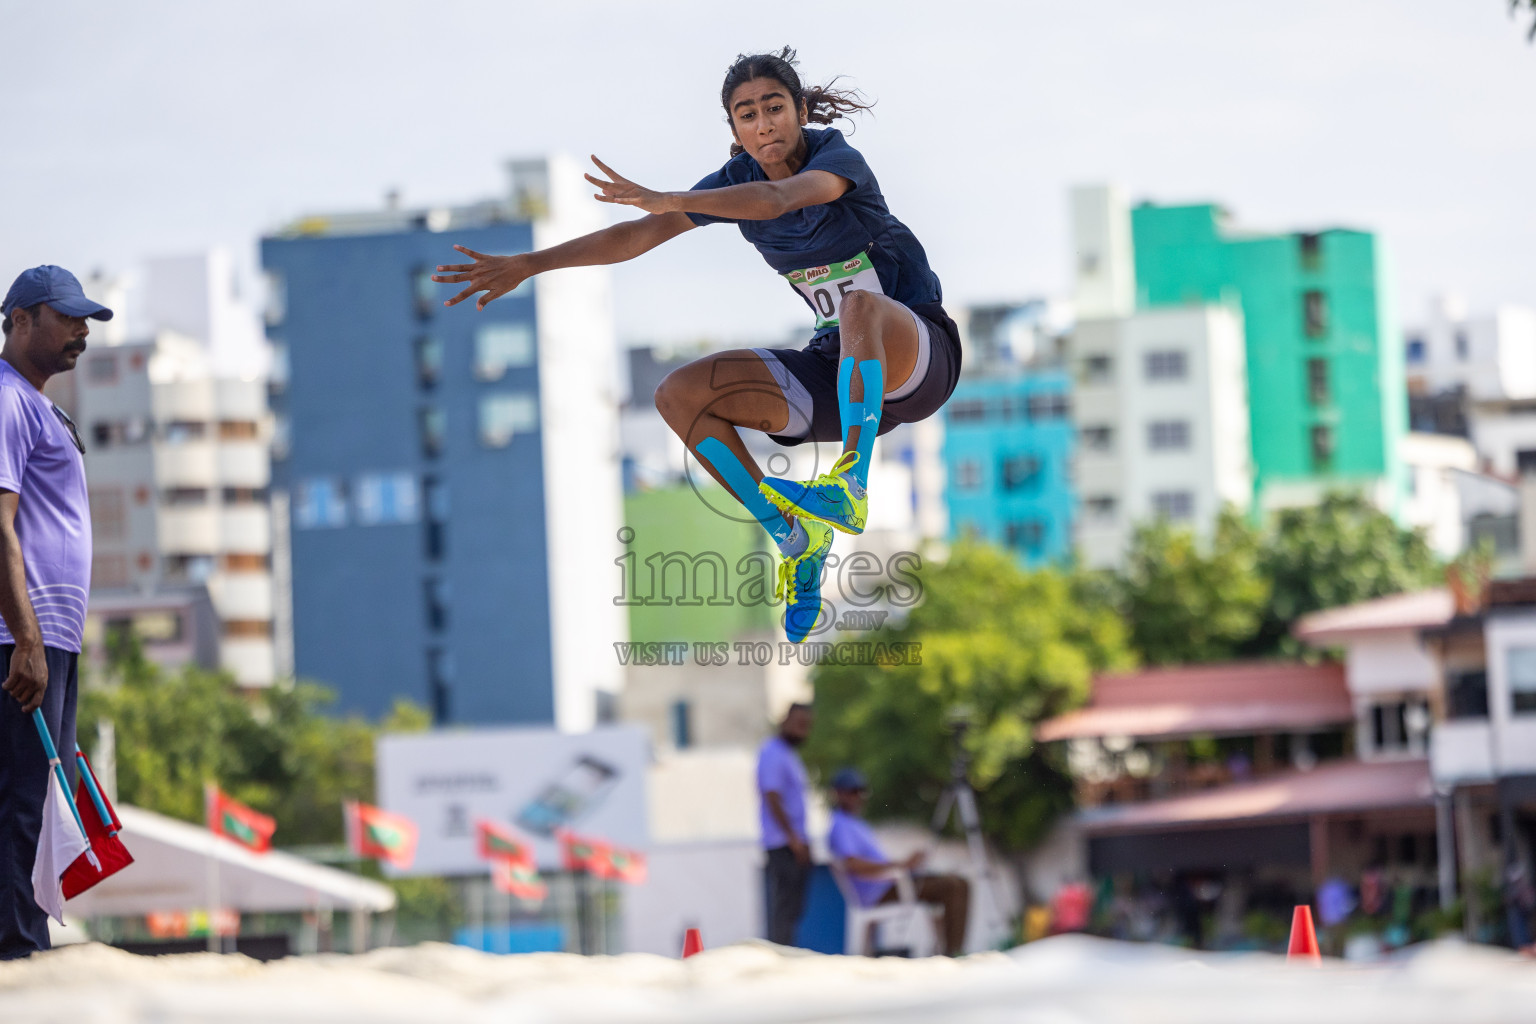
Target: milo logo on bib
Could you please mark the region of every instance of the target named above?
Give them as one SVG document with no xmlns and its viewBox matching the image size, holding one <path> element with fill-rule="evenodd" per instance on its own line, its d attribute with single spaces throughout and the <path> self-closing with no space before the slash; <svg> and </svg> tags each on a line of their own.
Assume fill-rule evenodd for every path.
<svg viewBox="0 0 1536 1024">
<path fill-rule="evenodd" d="M 877 274 L 867 254 L 863 252 L 843 262 L 793 271 L 783 276 L 807 299 L 817 315 L 816 325 L 817 330 L 838 325 L 840 308 L 844 297 L 850 291 L 860 290 L 883 294 Z"/>
</svg>

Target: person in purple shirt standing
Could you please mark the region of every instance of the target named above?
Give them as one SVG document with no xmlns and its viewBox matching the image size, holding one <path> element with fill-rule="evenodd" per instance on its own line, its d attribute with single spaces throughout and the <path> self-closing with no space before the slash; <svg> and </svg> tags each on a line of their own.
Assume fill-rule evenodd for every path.
<svg viewBox="0 0 1536 1024">
<path fill-rule="evenodd" d="M 23 272 L 13 283 L 2 305 L 4 345 L 0 352 L 0 670 L 5 676 L 0 704 L 0 961 L 51 948 L 46 914 L 34 901 L 31 878 L 48 784 L 49 764 L 30 715 L 40 707 L 59 752 L 74 750 L 77 670 L 90 577 L 92 542 L 82 443 L 71 419 L 41 393 L 51 376 L 72 369 L 87 346 L 88 319 L 109 320 L 114 312 L 87 298 L 72 273 L 46 264 Z M 73 787 L 73 757 L 63 761 Z"/>
<path fill-rule="evenodd" d="M 892 867 L 916 872 L 926 857 L 921 851 L 900 862 L 891 862 L 882 851 L 870 827 L 861 817 L 868 795 L 868 785 L 862 774 L 851 768 L 842 768 L 833 776 L 832 785 L 834 801 L 828 844 L 832 857 L 842 862 L 862 906 L 891 902 L 897 898 L 895 883 L 888 875 Z M 970 888 L 967 879 L 954 875 L 913 875 L 918 902 L 939 904 L 943 909 L 943 935 L 946 955 L 959 956 L 963 951 L 969 912 Z"/>
<path fill-rule="evenodd" d="M 765 742 L 760 751 L 756 772 L 763 846 L 766 852 L 767 939 L 781 945 L 794 945 L 796 928 L 803 913 L 811 866 L 806 827 L 806 771 L 796 751 L 807 739 L 813 722 L 811 706 L 798 703 L 791 705 L 776 735 Z"/>
</svg>

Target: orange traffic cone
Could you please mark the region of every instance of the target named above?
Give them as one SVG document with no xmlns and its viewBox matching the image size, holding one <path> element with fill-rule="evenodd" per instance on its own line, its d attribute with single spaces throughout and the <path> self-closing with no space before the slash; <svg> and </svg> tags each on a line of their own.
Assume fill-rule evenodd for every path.
<svg viewBox="0 0 1536 1024">
<path fill-rule="evenodd" d="M 1294 909 L 1287 956 L 1288 960 L 1301 960 L 1316 963 L 1320 962 L 1321 956 L 1316 934 L 1310 905 L 1297 905 Z"/>
<path fill-rule="evenodd" d="M 703 951 L 703 945 L 700 930 L 696 928 L 687 928 L 681 957 L 685 959 Z"/>
</svg>

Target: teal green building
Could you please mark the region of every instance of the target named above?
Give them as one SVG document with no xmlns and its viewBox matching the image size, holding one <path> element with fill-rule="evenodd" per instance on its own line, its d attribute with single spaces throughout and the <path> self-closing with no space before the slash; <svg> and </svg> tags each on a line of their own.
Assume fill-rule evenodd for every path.
<svg viewBox="0 0 1536 1024">
<path fill-rule="evenodd" d="M 1401 506 L 1406 482 L 1397 445 L 1408 426 L 1402 347 L 1381 240 L 1369 232 L 1337 228 L 1313 233 L 1268 234 L 1234 229 L 1225 210 L 1215 205 L 1163 206 L 1144 204 L 1131 210 L 1137 308 L 1221 302 L 1240 307 L 1245 323 L 1256 508 L 1297 503 L 1331 487 L 1384 487 L 1377 498 L 1392 510 Z"/>
</svg>

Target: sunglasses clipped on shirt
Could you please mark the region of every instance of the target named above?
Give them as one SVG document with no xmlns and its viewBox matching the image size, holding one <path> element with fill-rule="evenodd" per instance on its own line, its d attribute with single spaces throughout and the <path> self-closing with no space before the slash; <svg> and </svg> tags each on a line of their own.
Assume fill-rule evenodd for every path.
<svg viewBox="0 0 1536 1024">
<path fill-rule="evenodd" d="M 55 403 L 52 407 L 54 412 L 59 419 L 67 428 L 75 447 L 84 456 L 85 448 L 79 434 L 75 422 Z"/>
</svg>

